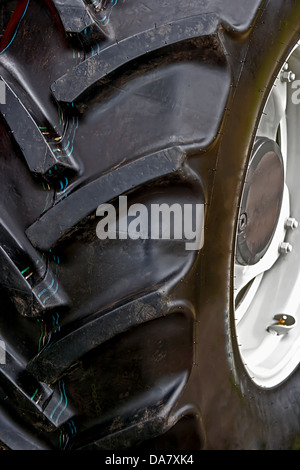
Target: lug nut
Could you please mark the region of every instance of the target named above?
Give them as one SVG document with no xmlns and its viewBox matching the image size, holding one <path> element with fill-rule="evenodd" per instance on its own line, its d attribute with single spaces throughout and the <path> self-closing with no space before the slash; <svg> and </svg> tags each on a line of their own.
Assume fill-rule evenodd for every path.
<svg viewBox="0 0 300 470">
<path fill-rule="evenodd" d="M 298 221 L 294 218 L 291 217 L 287 219 L 285 224 L 285 228 L 290 229 L 297 229 L 299 224 L 298 225 Z"/>
<path fill-rule="evenodd" d="M 279 247 L 279 252 L 282 254 L 286 254 L 292 252 L 292 246 L 291 244 L 286 242 L 282 242 Z"/>
<path fill-rule="evenodd" d="M 281 80 L 284 82 L 293 82 L 296 78 L 296 74 L 291 71 L 283 71 L 281 74 Z"/>
<path fill-rule="evenodd" d="M 245 228 L 246 228 L 248 220 L 247 215 L 246 213 L 242 213 L 240 216 L 239 223 L 239 229 L 241 233 Z"/>
</svg>

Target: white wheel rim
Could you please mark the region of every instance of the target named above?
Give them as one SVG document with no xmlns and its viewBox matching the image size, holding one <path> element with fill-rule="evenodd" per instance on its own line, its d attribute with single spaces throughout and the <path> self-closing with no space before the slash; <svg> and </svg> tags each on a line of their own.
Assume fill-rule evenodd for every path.
<svg viewBox="0 0 300 470">
<path fill-rule="evenodd" d="M 300 182 L 298 178 L 300 174 L 300 100 L 295 99 L 298 83 L 294 81 L 290 82 L 283 81 L 281 73 L 293 70 L 296 78 L 300 80 L 300 48 L 297 44 L 288 58 L 288 70 L 282 69 L 275 82 L 268 99 L 258 128 L 257 137 L 266 137 L 275 141 L 279 134 L 280 146 L 283 159 L 285 183 L 281 210 L 276 229 L 271 242 L 265 254 L 256 264 L 243 266 L 236 261 L 234 270 L 235 314 L 235 327 L 240 354 L 246 370 L 251 379 L 260 387 L 271 388 L 279 385 L 293 372 L 300 362 L 300 228 L 286 228 L 286 220 L 293 218 L 300 222 Z M 289 328 L 286 324 L 279 330 L 273 331 L 274 315 L 286 314 L 295 321 Z M 289 243 L 294 250 L 285 254 L 280 253 L 279 248 L 282 242 Z"/>
</svg>

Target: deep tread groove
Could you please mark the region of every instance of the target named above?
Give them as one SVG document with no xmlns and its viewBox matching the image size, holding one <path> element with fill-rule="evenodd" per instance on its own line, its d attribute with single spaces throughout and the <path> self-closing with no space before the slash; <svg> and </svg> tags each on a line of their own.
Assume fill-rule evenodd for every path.
<svg viewBox="0 0 300 470">
<path fill-rule="evenodd" d="M 140 324 L 154 319 L 166 314 L 167 309 L 167 305 L 159 291 L 158 291 L 128 302 L 119 307 L 102 312 L 98 312 L 95 318 L 91 318 L 85 323 L 81 325 L 73 327 L 73 330 L 65 333 L 62 331 L 61 339 L 57 339 L 52 343 L 47 343 L 47 347 L 40 352 L 27 366 L 27 370 L 40 380 L 50 383 L 60 376 L 79 359 L 78 350 L 81 357 L 115 336 Z M 87 343 L 85 339 L 88 335 L 90 341 Z"/>
<path fill-rule="evenodd" d="M 23 153 L 25 159 L 31 172 L 42 177 L 46 180 L 52 183 L 60 172 L 73 175 L 77 173 L 79 168 L 77 163 L 71 155 L 67 157 L 62 153 L 60 158 L 56 157 L 53 149 L 59 147 L 56 145 L 50 146 L 40 129 L 9 85 L 2 79 L 6 87 L 6 100 L 5 104 L 0 104 L 0 109 L 5 119 L 8 126 L 11 130 L 15 139 Z M 26 121 L 26 127 L 17 125 L 20 119 Z"/>
<path fill-rule="evenodd" d="M 69 302 L 68 298 L 57 280 L 55 273 L 52 272 L 42 256 L 34 250 L 24 235 L 20 235 L 16 226 L 7 216 L 1 218 L 0 223 L 0 234 L 1 238 L 0 253 L 2 268 L 0 276 L 2 286 L 10 293 L 10 296 L 20 314 L 29 317 L 35 317 L 42 314 L 47 311 L 56 308 L 65 307 Z"/>
<path fill-rule="evenodd" d="M 183 165 L 186 155 L 182 149 L 174 147 L 141 158 L 129 163 L 123 165 L 101 176 L 97 179 L 81 187 L 73 192 L 50 209 L 26 230 L 26 235 L 34 246 L 42 251 L 47 251 L 56 243 L 71 229 L 96 210 L 99 205 L 111 201 L 116 197 L 126 193 L 144 184 L 159 178 L 170 176 L 183 171 Z M 59 225 L 54 223 L 55 219 L 61 221 Z M 45 231 L 45 226 L 50 227 L 50 230 Z"/>
</svg>

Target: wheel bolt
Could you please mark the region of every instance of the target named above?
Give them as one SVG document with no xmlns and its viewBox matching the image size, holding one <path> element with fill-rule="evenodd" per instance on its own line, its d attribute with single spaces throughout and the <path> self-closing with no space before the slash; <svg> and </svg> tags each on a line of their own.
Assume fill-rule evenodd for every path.
<svg viewBox="0 0 300 470">
<path fill-rule="evenodd" d="M 281 80 L 284 82 L 293 82 L 296 78 L 296 74 L 291 71 L 283 71 L 281 75 Z"/>
<path fill-rule="evenodd" d="M 288 229 L 294 229 L 298 228 L 298 222 L 295 218 L 289 217 L 291 218 L 288 218 L 285 224 L 285 227 Z"/>
<path fill-rule="evenodd" d="M 248 220 L 247 215 L 246 213 L 242 213 L 240 216 L 239 223 L 239 229 L 241 233 L 245 228 L 246 228 Z"/>
<path fill-rule="evenodd" d="M 279 252 L 282 254 L 286 254 L 292 252 L 292 246 L 291 244 L 286 242 L 282 242 L 279 247 Z"/>
</svg>

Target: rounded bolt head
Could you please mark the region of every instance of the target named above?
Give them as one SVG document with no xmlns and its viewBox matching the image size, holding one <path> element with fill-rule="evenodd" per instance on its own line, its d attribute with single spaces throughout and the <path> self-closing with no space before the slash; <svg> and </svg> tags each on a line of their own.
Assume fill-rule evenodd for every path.
<svg viewBox="0 0 300 470">
<path fill-rule="evenodd" d="M 240 216 L 239 221 L 239 229 L 241 233 L 245 228 L 246 228 L 248 220 L 247 215 L 246 213 L 242 213 Z"/>
<path fill-rule="evenodd" d="M 292 252 L 293 247 L 292 246 L 291 244 L 286 242 L 282 242 L 279 247 L 279 251 L 280 253 L 285 254 Z"/>
<path fill-rule="evenodd" d="M 283 73 L 282 71 L 281 77 L 282 81 L 287 82 L 293 82 L 296 78 L 296 74 L 291 71 L 284 71 Z"/>
<path fill-rule="evenodd" d="M 291 217 L 286 220 L 285 227 L 288 229 L 297 229 L 299 224 L 297 220 L 295 218 Z"/>
</svg>

